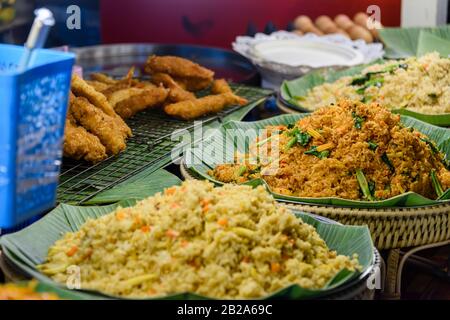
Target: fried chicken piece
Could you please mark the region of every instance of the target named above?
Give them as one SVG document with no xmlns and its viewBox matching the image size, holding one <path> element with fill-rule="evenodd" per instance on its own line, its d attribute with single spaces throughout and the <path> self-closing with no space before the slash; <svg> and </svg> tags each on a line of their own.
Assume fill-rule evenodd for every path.
<svg viewBox="0 0 450 320">
<path fill-rule="evenodd" d="M 96 107 L 102 110 L 104 113 L 113 118 L 123 136 L 126 137 L 132 135 L 131 130 L 125 122 L 116 113 L 108 101 L 104 94 L 96 90 L 77 75 L 75 73 L 72 77 L 72 81 L 71 88 L 74 94 L 77 96 L 85 97 L 91 103 Z"/>
<path fill-rule="evenodd" d="M 131 88 L 131 84 L 123 82 L 119 82 L 115 84 L 110 86 L 104 90 L 101 91 L 102 94 L 103 92 L 109 103 L 109 99 L 111 95 L 118 91 L 125 89 Z M 114 108 L 112 105 L 111 106 Z"/>
<path fill-rule="evenodd" d="M 143 87 L 154 86 L 149 82 L 141 82 L 133 78 L 135 68 L 131 67 L 126 76 L 119 80 L 115 80 L 105 75 L 97 73 L 96 76 L 99 79 L 103 79 L 105 81 L 111 80 L 115 82 L 109 85 L 104 90 L 100 90 L 106 97 L 110 104 L 110 96 L 116 93 L 115 92 L 134 87 L 145 88 Z M 103 75 L 106 78 L 102 78 Z M 113 109 L 115 107 L 112 105 Z"/>
<path fill-rule="evenodd" d="M 107 157 L 105 145 L 103 146 L 98 137 L 90 133 L 85 129 L 75 124 L 72 114 L 69 113 L 67 120 L 66 118 L 64 141 L 63 150 L 64 156 L 78 160 L 83 159 L 89 162 L 95 163 L 103 160 Z"/>
<path fill-rule="evenodd" d="M 148 81 L 138 81 L 135 83 L 133 83 L 133 87 L 135 88 L 139 88 L 143 89 L 144 88 L 148 89 L 151 88 L 155 88 L 159 86 L 156 86 L 152 83 Z"/>
<path fill-rule="evenodd" d="M 166 73 L 174 77 L 200 79 L 212 81 L 214 76 L 214 72 L 213 71 L 203 67 L 198 64 L 186 59 L 180 57 L 172 56 L 159 56 L 152 55 L 148 59 L 144 68 L 145 72 L 150 74 L 159 73 Z"/>
<path fill-rule="evenodd" d="M 98 81 L 94 80 L 86 80 L 86 83 L 93 87 L 96 91 L 100 91 L 101 92 L 105 90 L 110 87 L 110 85 L 103 82 Z"/>
<path fill-rule="evenodd" d="M 170 75 L 163 73 L 156 73 L 152 75 L 151 81 L 155 84 L 158 85 L 162 84 L 165 87 L 169 89 L 168 100 L 171 102 L 178 102 L 188 100 L 193 100 L 197 97 L 194 94 L 182 88 Z"/>
<path fill-rule="evenodd" d="M 168 95 L 168 90 L 161 86 L 160 87 L 139 89 L 139 93 L 131 95 L 131 96 L 118 102 L 114 106 L 115 110 L 121 117 L 125 119 L 130 117 L 139 112 L 151 107 L 162 104 L 166 99 Z M 136 89 L 135 87 L 130 89 Z"/>
<path fill-rule="evenodd" d="M 211 94 L 218 94 L 227 93 L 231 93 L 233 92 L 231 88 L 225 79 L 216 79 L 218 80 L 214 80 L 211 87 Z"/>
<path fill-rule="evenodd" d="M 88 99 L 83 97 L 76 97 L 70 105 L 70 111 L 76 121 L 91 133 L 98 137 L 101 143 L 106 147 L 106 151 L 109 155 L 113 154 L 114 155 L 119 153 L 125 149 L 126 145 L 124 136 L 121 132 L 119 127 L 115 119 L 90 103 Z"/>
<path fill-rule="evenodd" d="M 110 104 L 114 109 L 116 105 L 116 104 L 131 97 L 131 96 L 136 95 L 140 93 L 142 89 L 138 88 L 130 87 L 132 88 L 127 88 L 118 90 L 109 94 L 108 95 L 107 97 Z"/>
<path fill-rule="evenodd" d="M 133 87 L 118 90 L 109 94 L 108 95 L 108 100 L 112 107 L 115 108 L 116 104 L 131 97 L 132 96 L 141 94 L 143 89 L 150 90 L 154 89 L 159 88 L 150 83 L 140 82 L 139 84 Z"/>
<path fill-rule="evenodd" d="M 186 120 L 189 120 L 197 118 L 206 114 L 215 113 L 219 112 L 224 108 L 231 105 L 237 105 L 235 104 L 243 105 L 247 103 L 247 100 L 236 95 L 232 93 L 222 93 L 224 94 L 206 96 L 195 100 L 189 100 L 167 105 L 164 107 L 164 111 L 169 115 Z"/>
<path fill-rule="evenodd" d="M 117 80 L 105 74 L 101 73 L 92 73 L 90 76 L 92 80 L 100 82 L 108 85 L 112 85 L 116 83 L 117 81 Z"/>
<path fill-rule="evenodd" d="M 71 87 L 72 91 L 77 97 L 79 96 L 84 97 L 88 99 L 90 103 L 99 108 L 108 115 L 114 117 L 115 113 L 113 109 L 109 104 L 105 96 L 101 93 L 97 91 L 79 76 L 73 73 Z"/>
<path fill-rule="evenodd" d="M 179 86 L 186 90 L 193 92 L 201 90 L 208 88 L 211 84 L 213 80 L 214 79 L 205 79 L 191 78 L 187 78 L 173 77 L 175 81 L 179 84 Z"/>
</svg>

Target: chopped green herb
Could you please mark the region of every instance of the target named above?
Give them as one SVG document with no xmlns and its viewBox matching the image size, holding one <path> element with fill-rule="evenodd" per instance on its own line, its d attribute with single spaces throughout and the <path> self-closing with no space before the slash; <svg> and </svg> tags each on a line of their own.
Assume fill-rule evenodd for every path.
<svg viewBox="0 0 450 320">
<path fill-rule="evenodd" d="M 363 95 L 365 92 L 365 87 L 360 87 L 362 88 L 358 88 L 356 91 L 357 94 Z"/>
<path fill-rule="evenodd" d="M 311 135 L 306 132 L 300 132 L 296 134 L 297 141 L 300 145 L 305 146 L 308 144 L 312 137 L 311 136 Z"/>
<path fill-rule="evenodd" d="M 288 130 L 289 129 L 293 129 L 295 127 L 295 123 L 291 123 L 287 125 Z"/>
<path fill-rule="evenodd" d="M 371 195 L 374 196 L 375 192 L 376 186 L 375 182 L 370 180 L 369 182 L 368 180 L 368 184 L 369 190 Z"/>
<path fill-rule="evenodd" d="M 308 150 L 304 152 L 304 154 L 308 154 L 313 155 L 319 158 L 319 159 L 323 159 L 328 157 L 330 153 L 329 150 L 325 150 L 321 152 L 317 151 L 317 146 L 310 146 L 312 147 Z"/>
<path fill-rule="evenodd" d="M 329 150 L 325 150 L 321 152 L 320 151 L 319 157 L 318 155 L 319 159 L 323 159 L 328 157 L 330 153 L 330 151 Z"/>
<path fill-rule="evenodd" d="M 308 144 L 311 139 L 311 135 L 306 132 L 302 132 L 297 127 L 292 130 L 288 132 L 287 131 L 287 135 L 293 137 L 288 143 L 286 147 L 287 149 L 291 148 L 294 144 L 298 142 L 300 145 L 305 146 Z"/>
<path fill-rule="evenodd" d="M 368 81 L 372 80 L 372 76 L 373 76 L 385 73 L 392 73 L 399 68 L 405 69 L 409 68 L 407 64 L 393 64 L 380 71 L 371 71 L 361 75 L 357 76 L 356 77 L 352 79 L 351 85 L 366 85 Z"/>
<path fill-rule="evenodd" d="M 442 185 L 441 185 L 439 180 L 434 169 L 432 169 L 430 173 L 431 179 L 432 180 L 432 184 L 439 199 L 444 193 L 443 188 L 442 190 Z"/>
<path fill-rule="evenodd" d="M 360 101 L 363 103 L 368 103 L 372 101 L 373 97 L 371 96 L 363 96 L 363 97 Z"/>
<path fill-rule="evenodd" d="M 444 157 L 442 160 L 442 162 L 448 171 L 449 169 L 450 171 L 450 159 L 448 159 Z"/>
<path fill-rule="evenodd" d="M 357 89 L 356 92 L 356 93 L 360 94 L 364 94 L 365 90 L 370 87 L 373 86 L 380 88 L 384 82 L 384 78 L 375 78 L 365 82 L 365 83 L 362 87 Z"/>
<path fill-rule="evenodd" d="M 308 150 L 303 153 L 305 154 L 318 155 L 317 146 L 310 146 L 312 147 Z"/>
<path fill-rule="evenodd" d="M 298 127 L 296 127 L 291 130 L 286 132 L 287 135 L 290 136 L 294 136 L 298 133 L 300 133 L 300 131 Z"/>
<path fill-rule="evenodd" d="M 428 139 L 424 138 L 420 138 L 420 140 L 426 143 L 430 148 L 433 154 L 435 154 L 439 152 L 439 151 L 436 147 L 433 142 Z"/>
<path fill-rule="evenodd" d="M 356 114 L 356 112 L 352 112 L 352 116 L 354 119 L 354 127 L 358 129 L 361 129 L 362 127 L 362 123 L 364 122 L 364 118 Z"/>
<path fill-rule="evenodd" d="M 376 150 L 378 146 L 378 144 L 372 141 L 368 141 L 369 149 L 374 150 Z"/>
<path fill-rule="evenodd" d="M 370 75 L 369 73 L 353 78 L 351 85 L 361 85 L 365 84 L 366 81 L 370 80 Z"/>
<path fill-rule="evenodd" d="M 388 157 L 386 153 L 382 153 L 384 154 L 381 156 L 382 161 L 388 166 L 391 172 L 395 172 L 395 168 L 392 163 Z"/>
<path fill-rule="evenodd" d="M 297 143 L 297 137 L 294 137 L 290 139 L 286 145 L 284 150 L 287 151 L 294 146 L 295 143 Z"/>
<path fill-rule="evenodd" d="M 258 166 L 254 169 L 249 171 L 250 175 L 251 174 L 259 173 L 261 171 L 261 167 L 259 166 Z"/>
<path fill-rule="evenodd" d="M 237 172 L 236 175 L 240 177 L 241 176 L 247 171 L 247 167 L 243 165 L 239 167 Z"/>
<path fill-rule="evenodd" d="M 374 201 L 375 199 L 372 195 L 370 191 L 369 184 L 361 169 L 357 169 L 356 172 L 356 177 L 359 184 L 361 190 L 365 198 L 370 201 Z"/>
</svg>

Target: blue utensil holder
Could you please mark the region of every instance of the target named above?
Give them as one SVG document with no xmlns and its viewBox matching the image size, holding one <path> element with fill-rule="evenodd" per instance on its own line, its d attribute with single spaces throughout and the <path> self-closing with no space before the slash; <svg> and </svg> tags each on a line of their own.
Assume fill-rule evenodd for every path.
<svg viewBox="0 0 450 320">
<path fill-rule="evenodd" d="M 1 100 L 0 115 L 0 228 L 11 228 L 32 217 L 49 209 L 54 206 L 56 199 L 56 194 L 62 154 L 62 146 L 72 68 L 74 63 L 74 54 L 41 49 L 33 50 L 27 69 L 19 70 L 19 65 L 26 49 L 18 46 L 0 44 L 0 96 Z"/>
</svg>

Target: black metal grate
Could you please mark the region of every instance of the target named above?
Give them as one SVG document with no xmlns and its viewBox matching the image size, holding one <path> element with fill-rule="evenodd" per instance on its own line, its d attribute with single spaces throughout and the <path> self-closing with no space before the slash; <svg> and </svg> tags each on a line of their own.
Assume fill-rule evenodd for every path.
<svg viewBox="0 0 450 320">
<path fill-rule="evenodd" d="M 195 121 L 186 121 L 170 118 L 161 110 L 148 110 L 138 114 L 126 121 L 133 132 L 133 136 L 127 142 L 127 149 L 119 155 L 110 157 L 100 163 L 93 165 L 86 162 L 69 159 L 63 159 L 59 185 L 57 192 L 57 201 L 61 203 L 81 204 L 101 192 L 112 187 L 145 169 L 151 167 L 156 170 L 169 163 L 172 149 L 179 143 L 171 140 L 171 133 L 178 129 L 193 130 Z M 271 93 L 269 90 L 239 85 L 232 85 L 234 91 L 251 102 L 257 101 Z M 239 106 L 226 109 L 215 115 L 202 118 L 202 124 L 207 124 L 230 114 L 240 108 Z"/>
</svg>

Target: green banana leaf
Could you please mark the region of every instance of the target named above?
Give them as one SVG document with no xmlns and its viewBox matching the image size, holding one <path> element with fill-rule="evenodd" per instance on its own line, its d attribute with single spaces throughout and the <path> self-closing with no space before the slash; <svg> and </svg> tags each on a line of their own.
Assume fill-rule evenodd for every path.
<svg viewBox="0 0 450 320">
<path fill-rule="evenodd" d="M 222 183 L 210 177 L 207 172 L 215 167 L 217 164 L 233 162 L 235 150 L 239 152 L 244 153 L 248 151 L 249 144 L 255 139 L 258 133 L 256 129 L 262 129 L 269 125 L 289 124 L 294 123 L 300 119 L 310 114 L 287 114 L 256 122 L 230 122 L 225 124 L 216 134 L 190 150 L 186 157 L 187 168 L 196 176 L 209 180 L 220 186 Z M 350 200 L 332 197 L 317 198 L 303 197 L 296 197 L 283 195 L 272 192 L 262 179 L 257 179 L 246 183 L 253 186 L 263 184 L 273 195 L 277 200 L 298 203 L 309 203 L 349 207 L 370 208 L 405 207 L 435 205 L 450 199 L 450 189 L 445 192 L 438 200 L 434 200 L 426 198 L 416 193 L 410 192 L 399 195 L 385 200 L 375 201 L 370 201 Z M 436 142 L 438 149 L 446 155 L 446 159 L 450 159 L 450 130 L 434 126 L 411 117 L 405 116 L 401 116 L 401 121 L 405 126 L 414 128 L 426 135 L 432 140 Z"/>
<path fill-rule="evenodd" d="M 421 31 L 424 31 L 442 39 L 450 40 L 450 25 L 444 25 L 446 26 L 434 27 L 422 27 L 400 28 L 384 28 L 379 30 L 380 39 L 385 44 L 385 58 L 394 59 L 404 58 L 416 55 L 418 53 L 419 39 Z M 440 46 L 439 41 L 435 42 L 431 41 L 420 45 L 425 46 L 420 49 L 429 52 L 439 50 Z"/>
<path fill-rule="evenodd" d="M 79 290 L 69 290 L 63 285 L 55 282 L 37 270 L 36 266 L 45 261 L 49 247 L 65 233 L 78 230 L 85 221 L 90 218 L 97 218 L 110 212 L 118 206 L 126 207 L 134 204 L 135 200 L 127 200 L 119 203 L 107 206 L 88 206 L 80 207 L 61 204 L 39 221 L 18 232 L 0 237 L 0 243 L 1 249 L 9 261 L 22 271 L 36 279 L 48 288 L 53 288 L 64 295 L 64 297 L 74 299 L 106 299 L 117 298 L 93 291 Z M 292 285 L 264 298 L 283 298 L 300 299 L 318 297 L 336 292 L 343 286 L 347 286 L 354 282 L 362 273 L 366 274 L 373 265 L 374 250 L 369 230 L 366 226 L 346 226 L 324 222 L 302 212 L 294 212 L 298 218 L 313 226 L 331 249 L 336 250 L 338 254 L 350 256 L 356 253 L 363 268 L 362 272 L 351 272 L 347 270 L 342 270 L 323 288 L 319 290 L 310 290 L 302 288 L 297 285 Z M 208 299 L 206 297 L 191 293 L 181 293 L 155 299 Z"/>
<path fill-rule="evenodd" d="M 345 76 L 354 76 L 361 73 L 362 70 L 368 66 L 377 63 L 382 63 L 384 60 L 378 60 L 374 62 L 366 65 L 353 67 L 348 69 L 324 74 L 319 71 L 310 73 L 300 78 L 288 81 L 284 81 L 281 86 L 280 92 L 283 103 L 291 108 L 301 112 L 312 112 L 300 104 L 297 98 L 303 96 L 307 95 L 308 91 L 313 88 L 324 83 L 331 83 Z M 425 122 L 438 126 L 450 126 L 450 113 L 437 115 L 431 114 L 424 114 L 411 111 L 406 109 L 401 108 L 399 109 L 391 110 L 392 112 L 410 116 Z"/>
<path fill-rule="evenodd" d="M 142 199 L 151 196 L 165 188 L 175 185 L 180 185 L 181 181 L 178 177 L 162 169 L 154 172 L 148 169 L 139 174 L 123 182 L 112 188 L 102 192 L 83 204 L 90 205 L 96 205 L 114 203 L 124 199 Z"/>
<path fill-rule="evenodd" d="M 416 55 L 419 57 L 426 54 L 430 52 L 436 51 L 443 57 L 450 57 L 450 32 L 449 34 L 449 38 L 445 39 L 428 32 L 422 30 L 419 35 L 417 51 Z"/>
</svg>

